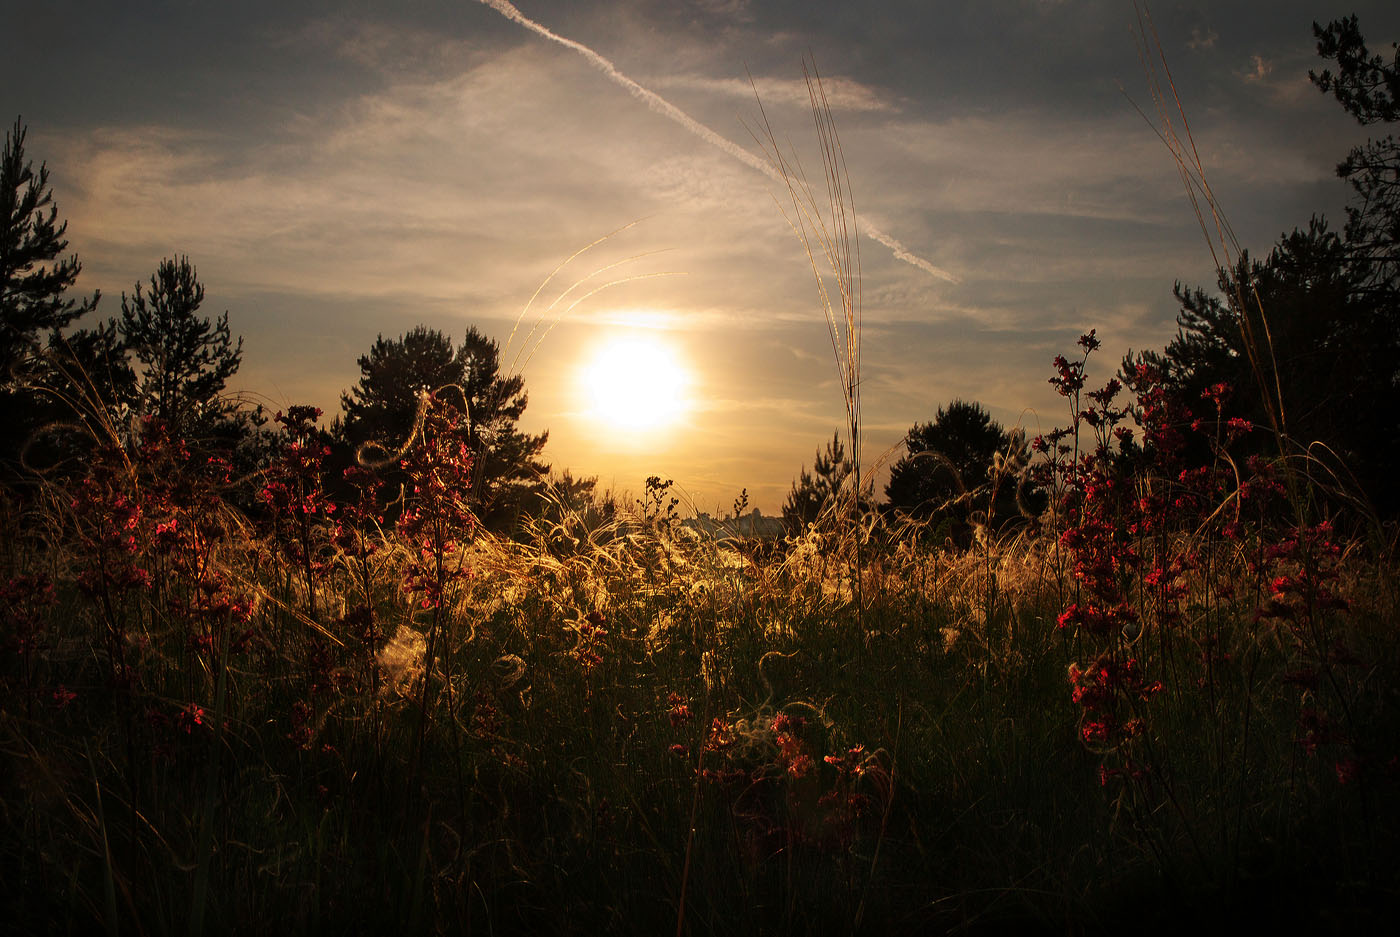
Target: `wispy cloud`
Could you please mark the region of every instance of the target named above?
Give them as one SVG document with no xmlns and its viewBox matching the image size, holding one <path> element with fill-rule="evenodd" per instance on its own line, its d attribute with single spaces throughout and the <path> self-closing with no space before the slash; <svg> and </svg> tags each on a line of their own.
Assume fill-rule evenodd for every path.
<svg viewBox="0 0 1400 937">
<path fill-rule="evenodd" d="M 784 184 L 783 176 L 771 163 L 747 150 L 701 123 L 664 98 L 620 72 L 613 62 L 582 43 L 563 37 L 524 15 L 512 4 L 503 0 L 480 0 L 484 4 L 539 35 L 580 54 L 613 82 L 623 87 L 653 110 L 683 127 L 690 132 L 743 164 L 764 174 L 777 183 Z M 889 249 L 897 259 L 910 264 L 939 279 L 957 283 L 958 278 L 915 254 L 896 238 L 878 228 L 868 220 L 857 217 L 857 222 L 866 234 Z"/>
<path fill-rule="evenodd" d="M 694 91 L 754 101 L 755 95 L 766 105 L 794 106 L 805 110 L 811 104 L 808 85 L 801 80 L 760 77 L 749 80 L 738 78 L 717 78 L 694 75 L 660 75 L 647 80 L 649 87 L 671 90 Z M 827 100 L 833 111 L 889 112 L 898 110 L 894 102 L 882 96 L 872 87 L 847 78 L 823 76 L 822 81 Z"/>
<path fill-rule="evenodd" d="M 699 8 L 707 12 L 724 18 L 742 22 L 750 21 L 752 17 L 750 10 L 751 0 L 693 0 Z"/>
</svg>

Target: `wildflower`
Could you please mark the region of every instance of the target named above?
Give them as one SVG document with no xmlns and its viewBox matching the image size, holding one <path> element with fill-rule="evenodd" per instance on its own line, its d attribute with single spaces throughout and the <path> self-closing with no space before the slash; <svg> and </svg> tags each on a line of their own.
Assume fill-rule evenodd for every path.
<svg viewBox="0 0 1400 937">
<path fill-rule="evenodd" d="M 72 702 L 78 695 L 61 684 L 53 692 L 52 697 L 58 709 L 63 709 Z"/>
<path fill-rule="evenodd" d="M 672 728 L 681 728 L 691 720 L 693 714 L 689 705 L 685 698 L 672 691 L 668 696 L 667 701 L 668 707 L 667 714 Z"/>
<path fill-rule="evenodd" d="M 194 729 L 204 724 L 205 711 L 197 704 L 189 703 L 177 713 L 176 725 L 187 734 L 191 734 Z"/>
<path fill-rule="evenodd" d="M 1083 388 L 1085 381 L 1082 362 L 1071 363 L 1062 356 L 1057 356 L 1053 363 L 1059 375 L 1048 380 L 1057 390 L 1061 396 L 1069 397 L 1076 394 Z"/>
<path fill-rule="evenodd" d="M 786 758 L 787 772 L 796 780 L 807 776 L 814 770 L 815 763 L 811 756 L 805 753 L 799 753 Z"/>
<path fill-rule="evenodd" d="M 1079 619 L 1081 613 L 1081 609 L 1078 603 L 1073 603 L 1057 617 L 1057 627 L 1063 629 L 1076 623 Z"/>
<path fill-rule="evenodd" d="M 805 722 L 802 718 L 781 713 L 775 717 L 772 726 L 779 748 L 779 762 L 793 778 L 802 778 L 811 773 L 815 766 L 813 759 L 804 751 L 800 735 L 805 726 Z"/>
<path fill-rule="evenodd" d="M 705 746 L 705 752 L 720 752 L 725 751 L 733 747 L 736 741 L 733 724 L 715 716 L 708 731 Z"/>
<path fill-rule="evenodd" d="M 801 733 L 805 727 L 805 719 L 799 716 L 791 716 L 785 713 L 780 713 L 775 717 L 772 727 L 774 732 L 781 734 L 787 734 L 796 735 Z"/>
<path fill-rule="evenodd" d="M 485 691 L 478 691 L 475 697 L 476 707 L 473 713 L 470 732 L 479 738 L 492 739 L 500 735 L 503 724 L 501 716 L 490 694 Z"/>
</svg>

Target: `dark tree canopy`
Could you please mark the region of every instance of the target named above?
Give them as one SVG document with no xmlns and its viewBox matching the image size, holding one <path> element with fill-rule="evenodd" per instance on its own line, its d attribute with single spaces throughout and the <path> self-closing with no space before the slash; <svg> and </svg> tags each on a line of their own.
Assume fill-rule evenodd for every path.
<svg viewBox="0 0 1400 937">
<path fill-rule="evenodd" d="M 1123 375 L 1128 381 L 1139 363 L 1153 368 L 1172 392 L 1199 416 L 1214 419 L 1213 405 L 1202 400 L 1207 389 L 1221 382 L 1233 389 L 1222 417 L 1240 416 L 1266 429 L 1277 418 L 1286 435 L 1302 446 L 1320 441 L 1336 453 L 1379 506 L 1394 501 L 1384 480 L 1397 454 L 1394 413 L 1400 405 L 1400 334 L 1395 327 L 1395 315 L 1360 286 L 1345 242 L 1315 217 L 1306 231 L 1296 230 L 1282 238 L 1264 262 L 1245 255 L 1219 284 L 1219 295 L 1177 284 L 1173 291 L 1181 306 L 1178 334 L 1163 352 L 1146 352 L 1125 358 Z M 1259 451 L 1270 445 L 1266 434 L 1258 433 L 1252 447 Z M 1243 309 L 1225 297 L 1241 296 L 1240 285 L 1245 284 Z M 1253 359 L 1244 326 L 1257 338 Z"/>
<path fill-rule="evenodd" d="M 76 256 L 62 257 L 67 248 L 66 223 L 59 221 L 45 164 L 36 171 L 24 154 L 26 129 L 19 118 L 7 133 L 0 159 L 0 459 L 7 475 L 18 469 L 22 453 L 36 441 L 35 434 L 46 424 L 69 417 L 54 394 L 61 377 L 39 353 L 46 335 L 52 336 L 98 304 L 98 294 L 81 301 L 64 297 L 81 272 Z M 39 458 L 44 465 L 59 456 L 52 451 Z"/>
<path fill-rule="evenodd" d="M 1383 56 L 1371 54 L 1360 31 L 1358 18 L 1354 15 L 1329 22 L 1326 28 L 1315 22 L 1312 27 L 1319 57 L 1335 61 L 1338 70 L 1309 71 L 1309 78 L 1324 93 L 1332 93 L 1347 112 L 1364 125 L 1400 119 L 1400 44 L 1392 43 L 1392 59 L 1388 64 Z"/>
<path fill-rule="evenodd" d="M 1155 367 L 1179 391 L 1188 406 L 1200 401 L 1204 390 L 1218 382 L 1230 383 L 1237 392 L 1262 385 L 1270 391 L 1270 400 L 1283 391 L 1283 420 L 1288 428 L 1314 424 L 1335 408 L 1349 383 L 1344 355 L 1359 346 L 1367 323 L 1347 272 L 1345 243 L 1320 219 L 1314 218 L 1307 229 L 1286 234 L 1262 263 L 1243 253 L 1235 268 L 1218 282 L 1219 294 L 1175 284 L 1173 292 L 1181 306 L 1177 335 L 1162 353 L 1147 352 L 1135 358 Z M 1260 400 L 1247 414 L 1263 426 L 1269 423 Z M 1252 365 L 1246 333 L 1258 337 L 1261 343 Z M 1225 298 L 1243 294 L 1247 300 L 1239 311 Z M 1267 334 L 1272 350 L 1263 341 Z"/>
<path fill-rule="evenodd" d="M 1390 135 L 1353 148 L 1337 168 L 1338 175 L 1350 184 L 1354 195 L 1347 208 L 1346 241 L 1358 288 L 1393 306 L 1400 295 L 1400 140 Z M 1363 125 L 1400 121 L 1400 44 L 1392 43 L 1390 62 L 1380 55 L 1372 55 L 1361 34 L 1356 16 L 1351 16 L 1323 26 L 1312 24 L 1319 56 L 1334 61 L 1336 68 L 1309 73 L 1309 77 L 1322 93 L 1332 93 L 1343 108 Z"/>
<path fill-rule="evenodd" d="M 41 337 L 72 322 L 96 305 L 98 295 L 83 301 L 63 297 L 75 282 L 81 269 L 77 256 L 59 257 L 69 246 L 65 236 L 67 224 L 58 220 L 46 165 L 42 163 L 36 173 L 24 154 L 25 127 L 18 117 L 12 130 L 7 133 L 0 161 L 0 382 L 10 383 L 13 368 L 25 355 L 40 350 Z"/>
<path fill-rule="evenodd" d="M 1243 254 L 1233 269 L 1221 273 L 1218 294 L 1177 284 L 1174 293 L 1180 305 L 1177 335 L 1164 351 L 1125 357 L 1123 375 L 1131 384 L 1137 365 L 1148 365 L 1196 416 L 1214 418 L 1214 404 L 1202 401 L 1203 392 L 1221 382 L 1234 389 L 1221 416 L 1241 416 L 1263 427 L 1277 427 L 1295 448 L 1320 443 L 1313 453 L 1335 452 L 1344 474 L 1353 475 L 1374 504 L 1386 517 L 1400 511 L 1400 491 L 1391 479 L 1400 448 L 1395 429 L 1400 400 L 1400 144 L 1393 135 L 1353 149 L 1337 170 L 1353 189 L 1344 236 L 1339 237 L 1319 218 L 1283 237 L 1263 262 Z M 1336 67 L 1310 73 L 1310 79 L 1363 125 L 1394 122 L 1400 115 L 1400 48 L 1394 47 L 1390 61 L 1367 50 L 1355 16 L 1313 27 L 1318 54 Z M 1273 447 L 1269 434 L 1258 433 L 1242 449 Z M 1196 459 L 1213 457 L 1201 450 Z"/>
<path fill-rule="evenodd" d="M 241 361 L 242 339 L 233 342 L 226 312 L 213 321 L 195 315 L 204 299 L 204 289 L 187 257 L 163 260 L 150 280 L 148 293 L 138 281 L 133 296 L 122 295 L 122 313 L 118 326 L 123 344 L 136 364 L 136 406 L 139 413 L 162 420 L 173 434 L 206 433 L 230 409 L 219 399 L 228 379 L 236 373 Z"/>
<path fill-rule="evenodd" d="M 357 360 L 362 375 L 356 386 L 340 396 L 345 415 L 343 433 L 354 444 L 375 443 L 394 450 L 403 443 L 412 429 L 422 393 L 460 382 L 462 372 L 450 340 L 439 331 L 420 326 L 396 340 L 387 340 L 380 334 L 368 353 Z"/>
<path fill-rule="evenodd" d="M 827 444 L 824 451 L 818 450 L 815 456 L 813 470 L 809 473 L 805 467 L 801 468 L 799 478 L 795 480 L 781 511 L 784 524 L 792 533 L 800 533 L 820 518 L 823 513 L 851 496 L 851 490 L 854 484 L 854 464 L 849 458 L 839 433 L 834 431 L 832 440 Z M 868 509 L 870 504 L 870 491 L 862 492 L 861 509 Z"/>
<path fill-rule="evenodd" d="M 394 341 L 379 336 L 367 355 L 358 358 L 361 380 L 340 398 L 345 412 L 342 434 L 354 447 L 372 443 L 391 453 L 405 443 L 413 431 L 421 394 L 443 388 L 457 388 L 443 392 L 445 400 L 458 404 L 466 416 L 466 434 L 473 457 L 474 501 L 479 518 L 489 527 L 500 529 L 511 524 L 520 512 L 535 509 L 541 481 L 550 468 L 537 459 L 549 434 L 525 435 L 516 426 L 528 403 L 521 376 L 501 377 L 498 345 L 470 327 L 458 348 L 440 331 L 419 326 Z"/>
<path fill-rule="evenodd" d="M 1027 451 L 1021 436 L 1004 429 L 979 403 L 954 400 L 945 408 L 939 407 L 932 422 L 914 424 L 903 440 L 908 453 L 894 463 L 885 491 L 889 509 L 920 519 L 965 518 L 973 510 L 987 511 L 987 496 L 996 488 L 993 515 L 1006 517 L 1015 514 L 1015 490 L 1017 482 L 1013 472 L 994 473 L 994 466 L 1023 465 Z"/>
</svg>

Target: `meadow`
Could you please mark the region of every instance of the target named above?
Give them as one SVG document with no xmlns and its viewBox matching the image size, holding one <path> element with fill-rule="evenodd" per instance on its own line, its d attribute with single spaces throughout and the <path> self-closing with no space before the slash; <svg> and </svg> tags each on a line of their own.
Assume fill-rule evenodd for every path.
<svg viewBox="0 0 1400 937">
<path fill-rule="evenodd" d="M 965 502 L 972 538 L 959 546 L 930 528 L 835 504 L 812 526 L 780 543 L 699 537 L 659 495 L 626 508 L 555 504 L 508 539 L 475 528 L 469 507 L 469 462 L 449 394 L 428 398 L 414 443 L 403 455 L 408 497 L 396 507 L 372 470 L 357 466 L 332 485 L 308 407 L 282 415 L 282 450 L 263 475 L 241 479 L 148 421 L 126 445 L 98 441 L 80 469 L 7 492 L 4 503 L 3 889 L 10 933 L 244 933 L 275 921 L 281 933 L 874 933 L 1033 930 L 1084 933 L 1223 922 L 1349 928 L 1377 921 L 1397 899 L 1397 655 L 1394 544 L 1334 504 L 1299 457 L 1231 459 L 1231 446 L 1256 428 L 1183 414 L 1145 379 L 1126 405 L 1116 384 L 1086 392 L 1094 335 L 1053 371 L 1073 421 L 1033 445 L 1029 465 L 1000 460 Z M 997 483 L 1046 497 L 1038 518 L 987 516 Z M 1217 455 L 1204 466 L 1180 462 L 1195 435 Z M 232 506 L 251 483 L 254 507 Z"/>
<path fill-rule="evenodd" d="M 1212 385 L 1200 399 L 1179 399 L 1149 366 L 1112 378 L 1092 330 L 1046 368 L 1064 403 L 1062 427 L 1001 454 L 940 512 L 953 527 L 865 507 L 860 492 L 859 267 L 840 146 L 817 80 L 811 86 L 826 168 L 825 213 L 764 126 L 769 159 L 787 184 L 793 225 L 812 259 L 846 404 L 855 477 L 813 523 L 780 541 L 706 536 L 684 523 L 660 478 L 635 502 L 557 494 L 508 534 L 490 533 L 473 518 L 472 459 L 453 387 L 425 395 L 412 434 L 398 452 L 333 473 L 314 407 L 279 413 L 278 451 L 252 475 L 148 419 L 115 426 L 98 401 L 63 437 L 78 455 L 0 489 L 0 885 L 7 933 L 283 934 L 649 933 L 703 934 L 1096 933 L 1238 927 L 1345 932 L 1378 927 L 1400 900 L 1400 699 L 1396 543 L 1329 461 L 1280 430 L 1229 416 L 1229 396 L 1270 390 Z M 1193 148 L 1165 133 L 1205 219 L 1217 210 Z"/>
</svg>

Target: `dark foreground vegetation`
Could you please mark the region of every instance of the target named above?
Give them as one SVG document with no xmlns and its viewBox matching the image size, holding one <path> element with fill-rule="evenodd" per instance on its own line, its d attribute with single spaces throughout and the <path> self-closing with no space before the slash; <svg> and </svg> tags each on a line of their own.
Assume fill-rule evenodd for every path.
<svg viewBox="0 0 1400 937">
<path fill-rule="evenodd" d="M 976 533 L 966 550 L 931 539 L 922 521 L 902 525 L 833 505 L 807 531 L 776 548 L 700 538 L 663 509 L 599 515 L 557 505 L 507 540 L 476 529 L 469 510 L 470 462 L 458 410 L 433 397 L 400 468 L 408 484 L 396 523 L 382 522 L 387 497 L 372 469 L 353 467 L 343 478 L 352 495 L 332 501 L 307 408 L 286 413 L 278 458 L 257 480 L 256 512 L 229 507 L 241 479 L 148 421 L 133 447 L 95 444 L 81 472 L 9 491 L 4 502 L 3 878 L 12 932 L 240 933 L 274 920 L 284 933 L 489 932 L 886 933 L 1025 926 L 1074 932 L 1195 920 L 1361 925 L 1400 901 L 1396 601 L 1392 545 L 1340 524 L 1303 460 L 1229 460 L 1231 441 L 1255 430 L 1207 416 L 1184 422 L 1172 401 L 1148 391 L 1127 412 L 1109 388 L 1086 394 L 1083 366 L 1097 340 L 1085 335 L 1082 356 L 1057 363 L 1073 424 L 1030 445 L 1039 457 L 1007 484 L 1041 490 L 1052 508 L 1013 535 L 996 537 L 985 513 L 968 515 Z M 1190 469 L 1176 461 L 1201 436 L 1219 456 Z M 1144 444 L 1122 455 L 1129 431 Z"/>
</svg>

